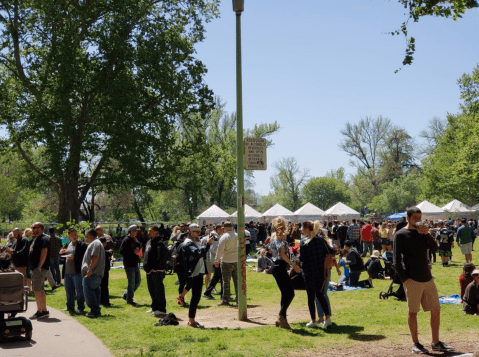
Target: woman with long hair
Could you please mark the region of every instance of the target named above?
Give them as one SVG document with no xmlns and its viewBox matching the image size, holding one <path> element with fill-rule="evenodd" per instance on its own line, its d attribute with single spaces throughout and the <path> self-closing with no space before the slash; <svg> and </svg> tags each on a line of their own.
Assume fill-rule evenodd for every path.
<svg viewBox="0 0 479 357">
<path fill-rule="evenodd" d="M 291 328 L 287 321 L 287 310 L 295 295 L 293 285 L 288 273 L 289 266 L 292 265 L 294 270 L 299 273 L 301 272 L 300 267 L 292 262 L 289 255 L 289 245 L 286 240 L 287 232 L 287 224 L 286 219 L 280 216 L 273 219 L 272 223 L 273 231 L 271 237 L 270 246 L 272 253 L 272 257 L 273 265 L 271 269 L 273 275 L 281 292 L 281 307 L 276 325 L 278 327 L 289 329 Z"/>
<path fill-rule="evenodd" d="M 319 221 L 312 222 L 308 221 L 303 223 L 303 234 L 306 238 L 301 241 L 300 252 L 300 260 L 302 265 L 303 276 L 308 298 L 308 305 L 312 321 L 305 325 L 308 327 L 317 327 L 315 300 L 319 301 L 318 315 L 321 320 L 329 321 L 327 327 L 330 325 L 331 308 L 327 296 L 324 292 L 327 290 L 329 283 L 329 276 L 330 272 L 324 268 L 324 264 L 325 258 L 328 253 L 335 254 L 334 248 L 330 246 L 326 240 Z"/>
</svg>

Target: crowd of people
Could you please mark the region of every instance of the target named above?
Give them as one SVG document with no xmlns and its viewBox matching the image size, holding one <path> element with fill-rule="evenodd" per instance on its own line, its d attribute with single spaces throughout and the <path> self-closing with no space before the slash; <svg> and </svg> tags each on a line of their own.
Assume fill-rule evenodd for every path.
<svg viewBox="0 0 479 357">
<path fill-rule="evenodd" d="M 440 310 L 436 288 L 430 270 L 438 251 L 443 267 L 448 267 L 454 243 L 458 243 L 465 258 L 464 271 L 460 278 L 461 296 L 466 314 L 479 315 L 479 271 L 472 263 L 472 252 L 477 230 L 477 221 L 462 220 L 458 222 L 445 221 L 427 222 L 421 220 L 421 212 L 416 207 L 407 210 L 407 218 L 397 224 L 392 222 L 337 221 L 292 223 L 281 217 L 274 218 L 270 224 L 250 222 L 245 231 L 247 252 L 258 252 L 257 271 L 273 274 L 281 296 L 276 327 L 291 329 L 287 319 L 287 310 L 295 296 L 295 277 L 301 277 L 306 294 L 311 320 L 306 327 L 332 326 L 332 310 L 327 291 L 330 286 L 337 288 L 343 286 L 373 288 L 372 279 L 388 279 L 388 273 L 380 264 L 384 256 L 392 256 L 393 265 L 403 284 L 408 304 L 408 321 L 415 352 L 425 352 L 425 347 L 418 342 L 417 314 L 421 305 L 424 311 L 431 311 L 432 349 L 446 351 L 454 349 L 439 340 L 439 320 Z M 123 238 L 119 247 L 128 284 L 123 296 L 128 304 L 135 305 L 134 296 L 141 283 L 140 264 L 142 260 L 152 307 L 146 312 L 165 317 L 167 310 L 164 281 L 167 269 L 172 268 L 178 277 L 178 289 L 177 304 L 188 307 L 188 327 L 204 328 L 196 319 L 196 311 L 201 298 L 214 299 L 212 294 L 220 282 L 219 306 L 229 305 L 238 298 L 237 265 L 238 240 L 234 225 L 227 220 L 221 224 L 204 226 L 189 222 L 170 227 L 151 225 L 147 230 L 132 224 Z M 25 286 L 31 286 L 36 299 L 37 311 L 31 318 L 43 319 L 49 316 L 44 285 L 47 279 L 53 290 L 60 286 L 63 276 L 66 296 L 66 311 L 83 314 L 86 305 L 91 309 L 86 316 L 93 318 L 101 316 L 101 305 L 109 307 L 109 272 L 113 259 L 114 240 L 99 226 L 85 232 L 85 241 L 80 240 L 75 228 L 68 229 L 69 242 L 63 247 L 53 228 L 46 235 L 42 222 L 36 222 L 22 232 L 18 227 L 10 233 L 2 250 L 2 260 L 11 259 L 14 268 L 24 275 Z M 334 268 L 340 277 L 337 283 L 331 281 L 331 272 Z M 59 267 L 59 257 L 65 258 L 63 273 Z M 231 278 L 235 289 L 236 298 L 232 297 Z M 367 272 L 366 279 L 360 280 L 362 272 Z M 191 290 L 189 305 L 185 297 Z M 363 262 L 369 251 L 369 261 Z"/>
</svg>

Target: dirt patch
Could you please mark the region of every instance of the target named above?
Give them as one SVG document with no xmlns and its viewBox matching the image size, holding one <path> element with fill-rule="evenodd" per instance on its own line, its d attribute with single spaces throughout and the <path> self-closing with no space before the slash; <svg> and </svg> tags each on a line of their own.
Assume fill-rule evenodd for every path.
<svg viewBox="0 0 479 357">
<path fill-rule="evenodd" d="M 235 304 L 229 306 L 219 307 L 202 306 L 197 311 L 196 320 L 205 326 L 205 328 L 247 328 L 270 325 L 274 326 L 278 316 L 279 309 L 267 309 L 261 306 L 255 305 L 248 305 L 248 321 L 240 321 L 238 318 L 238 310 Z M 308 309 L 301 309 L 297 310 L 290 308 L 288 311 L 288 322 L 293 322 L 304 321 L 310 318 Z M 188 320 L 188 310 L 186 307 L 183 313 L 177 313 L 177 317 L 183 321 L 179 325 L 186 325 Z"/>
<path fill-rule="evenodd" d="M 207 328 L 227 328 L 231 329 L 240 328 L 247 328 L 263 326 L 274 326 L 278 315 L 278 309 L 269 308 L 265 308 L 261 306 L 252 306 L 248 305 L 248 321 L 240 321 L 238 318 L 238 311 L 235 304 L 230 306 L 220 307 L 206 306 L 198 309 L 196 319 Z M 285 356 L 292 357 L 330 356 L 332 352 L 337 356 L 369 356 L 373 357 L 398 356 L 411 356 L 416 355 L 411 352 L 412 343 L 408 334 L 404 334 L 395 341 L 384 340 L 380 341 L 372 339 L 370 341 L 360 340 L 355 341 L 354 346 L 345 348 L 336 347 L 326 350 L 317 350 L 305 349 L 297 351 L 288 351 Z M 455 347 L 455 353 L 430 352 L 429 355 L 434 356 L 458 356 L 462 355 L 471 356 L 475 348 L 478 347 L 478 342 L 472 335 L 470 340 L 446 340 L 447 343 Z M 302 321 L 306 321 L 310 318 L 308 309 L 296 309 L 288 308 L 288 321 L 291 323 Z M 188 308 L 176 315 L 180 320 L 180 325 L 186 326 L 188 319 Z M 427 337 L 420 336 L 427 349 L 431 350 Z M 283 355 L 279 351 L 278 355 Z M 331 328 L 334 329 L 335 325 Z"/>
</svg>

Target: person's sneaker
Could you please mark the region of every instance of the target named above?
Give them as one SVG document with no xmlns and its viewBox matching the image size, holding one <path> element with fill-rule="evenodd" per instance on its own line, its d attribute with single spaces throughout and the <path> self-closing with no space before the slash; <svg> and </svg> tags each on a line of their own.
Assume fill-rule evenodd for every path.
<svg viewBox="0 0 479 357">
<path fill-rule="evenodd" d="M 204 325 L 202 325 L 200 324 L 196 321 L 192 323 L 188 322 L 187 326 L 194 327 L 192 328 L 197 328 L 204 329 Z"/>
<path fill-rule="evenodd" d="M 127 294 L 125 292 L 122 296 L 122 297 L 126 302 L 127 298 Z"/>
<path fill-rule="evenodd" d="M 328 328 L 332 326 L 332 322 L 330 318 L 326 319 L 323 323 L 323 326 L 326 328 Z"/>
<path fill-rule="evenodd" d="M 31 319 L 38 319 L 41 315 L 42 317 L 42 312 L 37 311 L 35 314 L 28 318 Z"/>
<path fill-rule="evenodd" d="M 49 311 L 48 310 L 40 313 L 42 314 L 36 318 L 39 319 L 47 318 L 51 315 L 49 315 Z"/>
<path fill-rule="evenodd" d="M 149 310 L 145 312 L 147 313 L 153 313 L 154 312 L 153 309 L 149 309 Z"/>
<path fill-rule="evenodd" d="M 89 318 L 96 318 L 102 315 L 100 314 L 102 313 L 96 313 L 90 312 L 85 315 Z"/>
<path fill-rule="evenodd" d="M 228 306 L 230 305 L 229 301 L 223 300 L 221 302 L 216 305 L 221 306 Z"/>
<path fill-rule="evenodd" d="M 157 317 L 162 317 L 167 315 L 167 313 L 162 311 L 156 310 L 158 311 L 154 311 L 153 314 Z"/>
<path fill-rule="evenodd" d="M 455 350 L 455 348 L 453 346 L 447 345 L 444 343 L 440 341 L 436 343 L 431 343 L 432 350 L 435 351 L 450 352 Z"/>
<path fill-rule="evenodd" d="M 209 300 L 212 300 L 216 298 L 211 295 L 203 294 L 203 297 Z"/>
<path fill-rule="evenodd" d="M 137 303 L 133 301 L 128 302 L 127 300 L 127 304 L 131 305 L 135 307 L 137 306 Z"/>
<path fill-rule="evenodd" d="M 419 343 L 415 343 L 412 348 L 412 351 L 413 353 L 424 354 L 429 352 L 423 345 Z"/>
<path fill-rule="evenodd" d="M 181 295 L 177 297 L 178 304 L 182 306 L 185 306 L 186 305 L 183 295 L 182 297 Z"/>
<path fill-rule="evenodd" d="M 305 327 L 315 328 L 313 327 L 318 327 L 318 323 L 316 322 L 311 321 L 305 325 L 307 326 Z"/>
</svg>

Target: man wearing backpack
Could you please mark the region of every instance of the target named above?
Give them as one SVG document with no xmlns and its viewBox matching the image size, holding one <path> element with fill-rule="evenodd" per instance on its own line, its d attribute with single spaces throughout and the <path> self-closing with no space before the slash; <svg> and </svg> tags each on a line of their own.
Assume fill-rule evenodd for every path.
<svg viewBox="0 0 479 357">
<path fill-rule="evenodd" d="M 165 277 L 166 263 L 168 256 L 168 250 L 162 242 L 162 237 L 159 236 L 159 228 L 155 224 L 149 227 L 148 233 L 149 239 L 146 244 L 144 256 L 143 267 L 146 273 L 147 283 L 148 289 L 152 300 L 151 309 L 146 312 L 148 313 L 152 313 L 156 316 L 166 315 L 166 304 L 165 289 L 163 281 Z"/>
</svg>

